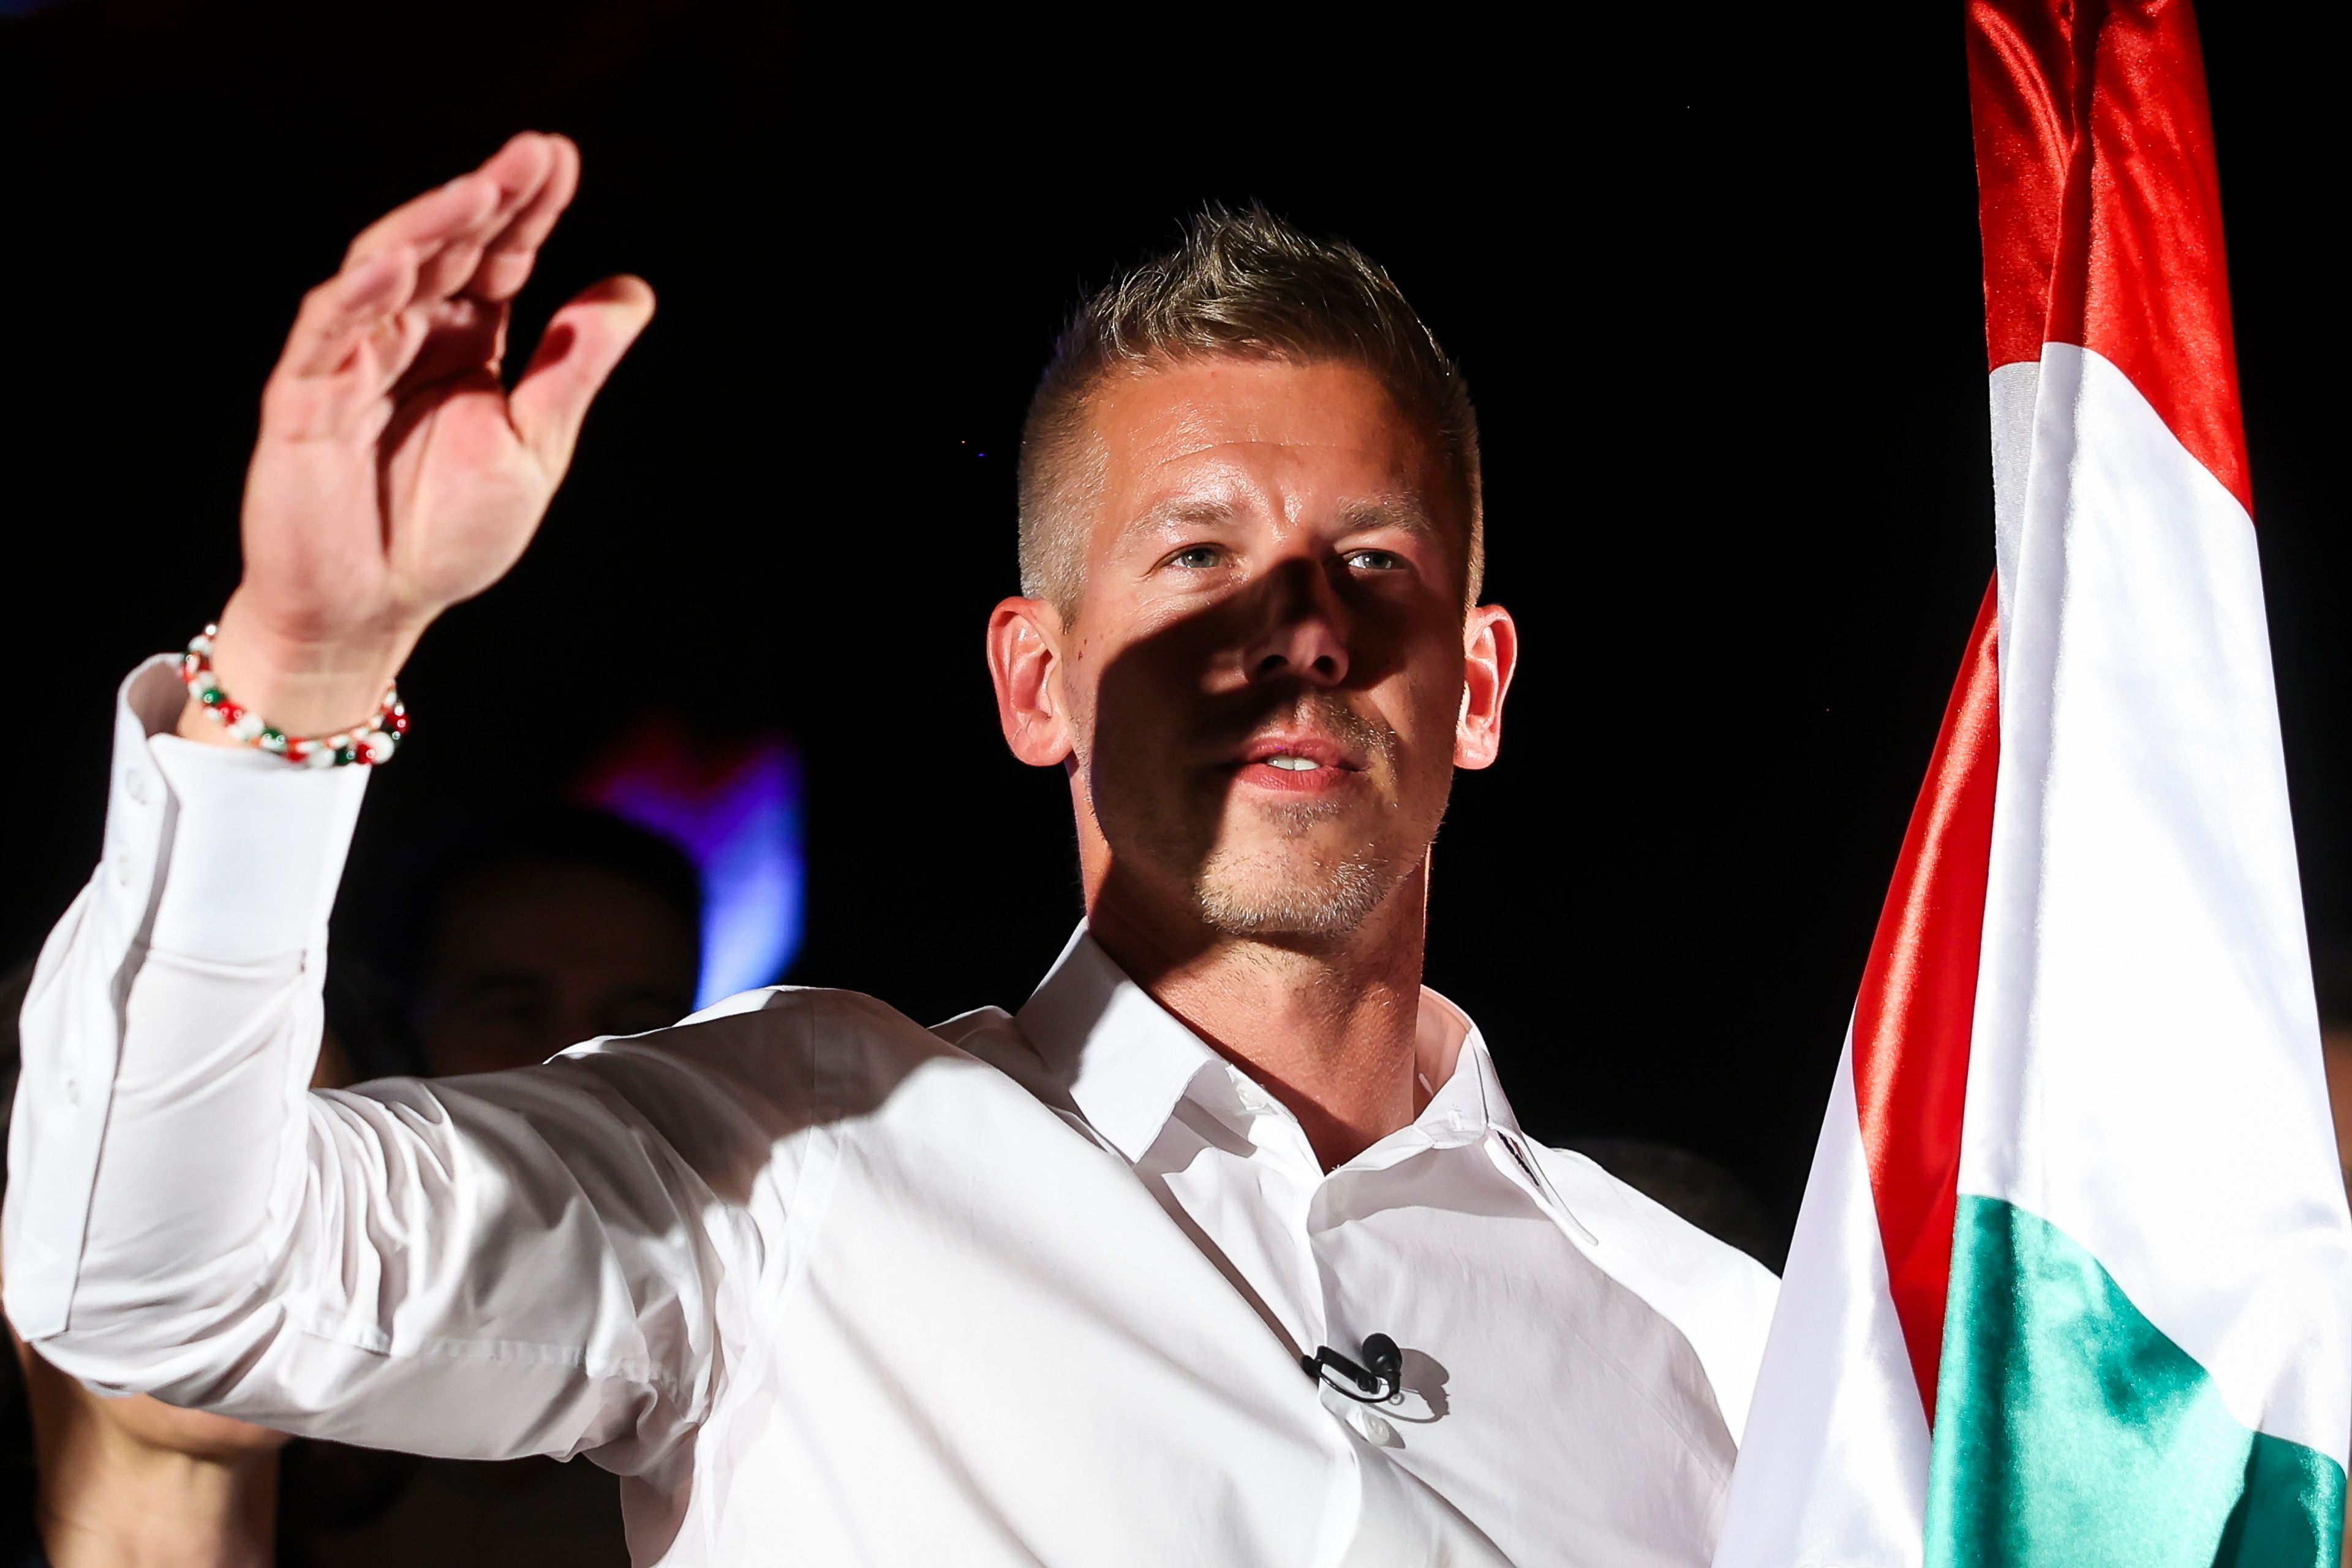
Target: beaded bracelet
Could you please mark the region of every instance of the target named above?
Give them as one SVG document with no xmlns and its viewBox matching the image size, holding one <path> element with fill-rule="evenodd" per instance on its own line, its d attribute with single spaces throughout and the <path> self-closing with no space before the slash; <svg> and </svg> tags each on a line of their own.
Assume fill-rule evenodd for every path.
<svg viewBox="0 0 2352 1568">
<path fill-rule="evenodd" d="M 410 722 L 395 685 L 389 685 L 378 710 L 370 720 L 349 730 L 322 737 L 289 737 L 231 699 L 219 684 L 210 661 L 217 626 L 209 625 L 189 643 L 182 663 L 182 680 L 207 714 L 226 726 L 232 738 L 301 766 L 326 767 L 361 763 L 376 764 L 391 760 Z"/>
</svg>

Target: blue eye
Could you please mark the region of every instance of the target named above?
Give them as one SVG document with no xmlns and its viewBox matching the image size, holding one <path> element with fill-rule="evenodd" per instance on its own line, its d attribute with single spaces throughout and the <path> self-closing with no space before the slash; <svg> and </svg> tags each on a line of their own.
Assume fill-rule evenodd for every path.
<svg viewBox="0 0 2352 1568">
<path fill-rule="evenodd" d="M 1220 563 L 1223 552 L 1217 545 L 1199 544 L 1180 551 L 1171 557 L 1169 563 L 1181 568 L 1196 570 L 1213 567 Z"/>
<path fill-rule="evenodd" d="M 1365 549 L 1349 552 L 1344 559 L 1346 564 L 1352 569 L 1381 572 L 1402 570 L 1405 563 L 1402 557 L 1391 552 L 1374 549 Z"/>
</svg>

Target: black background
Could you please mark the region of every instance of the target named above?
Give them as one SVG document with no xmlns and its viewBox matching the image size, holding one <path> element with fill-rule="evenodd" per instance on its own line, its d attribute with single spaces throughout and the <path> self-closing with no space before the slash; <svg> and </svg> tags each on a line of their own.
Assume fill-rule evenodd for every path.
<svg viewBox="0 0 2352 1568">
<path fill-rule="evenodd" d="M 1515 609 L 1527 644 L 1501 766 L 1462 781 L 1439 850 L 1430 979 L 1480 1017 L 1531 1131 L 1661 1136 L 1723 1160 L 1792 1214 L 1869 934 L 1991 553 L 1979 275 L 1958 6 L 1580 6 L 1540 31 L 1464 6 L 1374 23 L 1361 11 L 1153 7 L 1013 22 L 872 5 L 823 11 L 698 4 L 346 6 L 80 2 L 0 25 L 0 411 L 11 649 L 1 766 L 14 789 L 0 953 L 29 953 L 97 854 L 113 683 L 214 614 L 236 580 L 236 502 L 257 390 L 298 297 L 378 211 L 476 163 L 517 127 L 564 130 L 584 147 L 585 185 L 526 300 L 524 334 L 568 290 L 618 268 L 652 280 L 662 313 L 604 398 L 540 542 L 508 581 L 437 627 L 404 677 L 416 739 L 372 787 L 344 911 L 383 884 L 402 847 L 465 815 L 553 790 L 635 713 L 672 708 L 712 734 L 780 725 L 809 758 L 809 934 L 793 978 L 874 990 L 922 1018 L 1022 998 L 1079 913 L 1063 784 L 1003 753 L 979 653 L 985 611 L 1013 586 L 1013 444 L 1058 318 L 1088 283 L 1165 240 L 1200 201 L 1256 198 L 1383 258 L 1466 369 L 1485 421 L 1494 596 Z M 2347 560 L 2326 465 L 2338 458 L 2344 268 L 2322 237 L 2343 184 L 2333 105 L 2343 39 L 2242 5 L 2203 16 L 2228 209 L 2248 425 L 2308 898 L 2322 930 L 2345 924 L 2351 635 L 2335 608 Z"/>
</svg>

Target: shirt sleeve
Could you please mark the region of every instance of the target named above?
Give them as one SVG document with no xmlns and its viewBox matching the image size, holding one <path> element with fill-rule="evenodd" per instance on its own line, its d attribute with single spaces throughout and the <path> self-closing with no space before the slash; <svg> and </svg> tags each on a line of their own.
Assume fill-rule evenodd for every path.
<svg viewBox="0 0 2352 1568">
<path fill-rule="evenodd" d="M 1700 1361 L 1732 1441 L 1740 1444 L 1780 1284 L 1766 1267 L 1685 1220 L 1578 1152 L 1529 1145 L 1548 1181 L 1576 1222 L 1570 1234 L 1599 1266 L 1648 1303 L 1681 1332 Z"/>
<path fill-rule="evenodd" d="M 311 1436 L 445 1456 L 484 1458 L 587 1451 L 625 1472 L 652 1463 L 704 1415 L 711 1390 L 718 1287 L 740 1217 L 677 1152 L 681 1142 L 742 1148 L 737 1097 L 678 1054 L 629 1049 L 567 1057 L 539 1069 L 429 1082 L 394 1079 L 344 1093 L 307 1089 L 320 1037 L 326 923 L 368 769 L 299 769 L 255 752 L 200 745 L 169 734 L 184 697 L 171 658 L 146 663 L 123 684 L 102 863 L 45 946 L 22 1014 L 23 1068 L 13 1121 L 4 1231 L 5 1305 L 12 1322 L 44 1357 L 104 1392 L 139 1392 Z"/>
</svg>

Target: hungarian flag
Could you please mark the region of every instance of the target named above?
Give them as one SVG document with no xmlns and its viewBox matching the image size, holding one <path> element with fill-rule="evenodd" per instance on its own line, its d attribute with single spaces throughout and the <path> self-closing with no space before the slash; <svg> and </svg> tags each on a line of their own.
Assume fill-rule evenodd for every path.
<svg viewBox="0 0 2352 1568">
<path fill-rule="evenodd" d="M 2186 0 L 1969 0 L 1967 37 L 1985 258 L 1998 572 L 1969 642 L 1864 974 L 1728 1502 L 1717 1567 L 2336 1565 L 2352 1417 L 2352 1244 L 2324 1089 L 2237 397 L 2210 127 L 2195 26 Z"/>
</svg>

